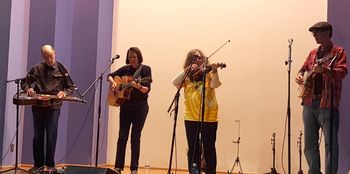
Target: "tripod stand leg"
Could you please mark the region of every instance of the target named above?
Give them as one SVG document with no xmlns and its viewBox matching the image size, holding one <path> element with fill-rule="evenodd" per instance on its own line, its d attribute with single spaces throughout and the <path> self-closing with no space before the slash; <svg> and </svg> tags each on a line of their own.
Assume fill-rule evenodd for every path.
<svg viewBox="0 0 350 174">
<path fill-rule="evenodd" d="M 238 159 L 238 164 L 240 169 L 239 174 L 243 174 L 243 172 L 240 161 Z"/>
<path fill-rule="evenodd" d="M 271 170 L 271 174 L 278 174 L 275 168 L 272 168 Z"/>
<path fill-rule="evenodd" d="M 229 169 L 227 172 L 228 174 L 232 174 L 232 173 L 234 169 L 237 164 L 237 159 L 236 159 L 230 171 Z"/>
<path fill-rule="evenodd" d="M 26 173 L 31 173 L 29 171 L 22 169 L 16 166 L 17 167 L 13 167 L 13 168 L 2 171 L 0 173 L 6 173 L 10 171 L 14 170 L 14 173 L 17 173 L 17 171 L 22 171 Z"/>
</svg>

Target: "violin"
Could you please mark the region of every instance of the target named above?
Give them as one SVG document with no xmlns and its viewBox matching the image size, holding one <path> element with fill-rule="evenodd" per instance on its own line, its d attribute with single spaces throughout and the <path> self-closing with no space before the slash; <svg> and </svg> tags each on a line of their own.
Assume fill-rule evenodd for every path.
<svg viewBox="0 0 350 174">
<path fill-rule="evenodd" d="M 204 64 L 201 64 L 203 65 L 197 67 L 196 69 L 191 71 L 189 75 L 190 76 L 190 80 L 193 81 L 198 81 L 202 80 L 204 74 L 204 70 L 203 68 Z M 212 70 L 212 69 L 211 65 L 214 65 L 212 64 L 207 66 L 206 66 L 205 70 L 205 74 L 211 72 Z M 224 63 L 213 63 L 215 64 L 219 67 L 217 68 L 223 69 L 221 68 L 226 68 L 226 64 Z"/>
</svg>

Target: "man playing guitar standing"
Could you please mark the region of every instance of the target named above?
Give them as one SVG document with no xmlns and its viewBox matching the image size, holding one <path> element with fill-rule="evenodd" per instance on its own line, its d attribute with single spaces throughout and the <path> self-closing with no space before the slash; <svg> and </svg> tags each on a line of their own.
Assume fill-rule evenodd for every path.
<svg viewBox="0 0 350 174">
<path fill-rule="evenodd" d="M 304 85 L 306 91 L 311 91 L 301 94 L 303 109 L 303 118 L 305 137 L 304 153 L 309 167 L 309 174 L 317 174 L 321 173 L 320 168 L 319 134 L 320 127 L 322 129 L 325 139 L 325 154 L 326 174 L 336 174 L 338 166 L 338 155 L 339 151 L 338 140 L 339 116 L 339 109 L 341 95 L 342 81 L 347 73 L 346 54 L 343 48 L 333 44 L 331 40 L 332 34 L 332 26 L 326 22 L 318 22 L 308 29 L 313 35 L 317 44 L 321 44 L 318 48 L 312 49 L 297 75 L 296 82 L 300 85 Z M 310 85 L 304 84 L 303 76 L 307 71 L 312 71 L 312 75 L 304 81 L 311 83 Z"/>
</svg>

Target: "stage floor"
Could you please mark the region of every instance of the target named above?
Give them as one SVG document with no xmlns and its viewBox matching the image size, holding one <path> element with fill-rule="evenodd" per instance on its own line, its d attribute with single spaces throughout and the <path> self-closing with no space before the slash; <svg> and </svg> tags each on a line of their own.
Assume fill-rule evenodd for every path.
<svg viewBox="0 0 350 174">
<path fill-rule="evenodd" d="M 138 173 L 141 174 L 166 174 L 168 170 L 166 169 L 153 168 L 147 169 L 147 170 L 142 167 L 140 167 Z M 28 171 L 31 167 L 32 166 L 24 165 L 20 165 L 19 168 L 20 170 L 14 171 L 16 170 L 11 170 L 7 172 L 2 173 L 4 174 L 28 174 L 28 172 L 22 171 L 22 169 Z M 172 170 L 171 174 L 172 173 L 177 174 L 187 174 L 189 173 L 185 170 L 176 170 L 178 171 Z M 9 169 L 11 169 L 14 167 L 0 167 L 0 173 Z M 131 173 L 129 168 L 127 166 L 122 173 L 123 174 L 129 174 Z M 77 166 L 75 165 L 61 165 L 57 166 L 57 169 L 61 170 L 63 167 L 68 166 Z M 102 165 L 97 167 L 102 168 L 108 168 L 113 169 L 113 167 L 111 166 Z M 89 166 L 84 166 L 87 167 L 91 167 Z"/>
</svg>

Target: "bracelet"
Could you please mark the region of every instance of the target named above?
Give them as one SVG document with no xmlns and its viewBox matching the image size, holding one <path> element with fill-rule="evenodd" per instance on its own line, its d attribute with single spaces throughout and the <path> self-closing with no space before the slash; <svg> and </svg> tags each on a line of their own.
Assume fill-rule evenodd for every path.
<svg viewBox="0 0 350 174">
<path fill-rule="evenodd" d="M 139 89 L 138 87 L 138 90 L 141 90 L 142 88 L 142 84 Z"/>
</svg>

